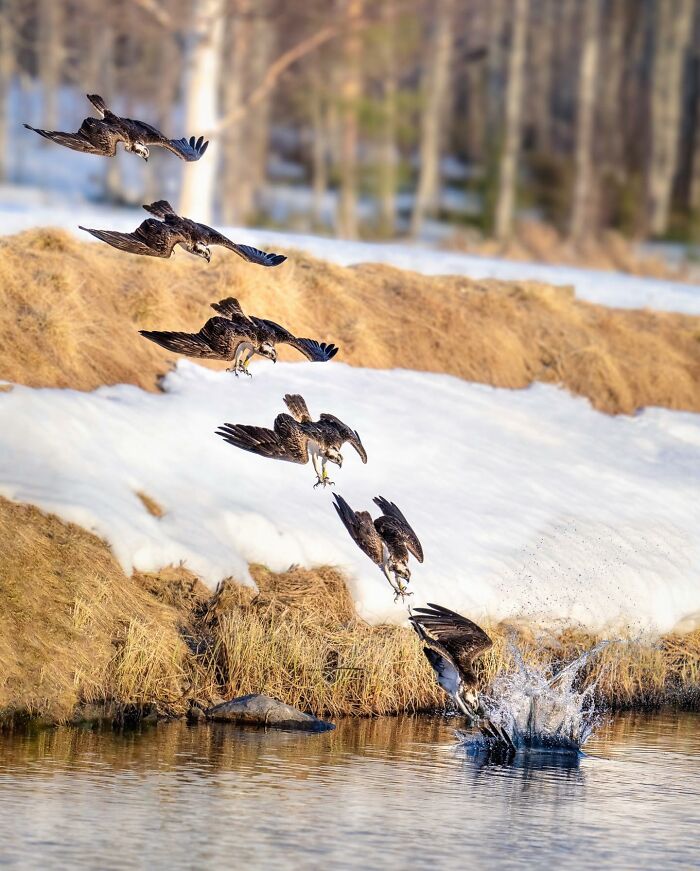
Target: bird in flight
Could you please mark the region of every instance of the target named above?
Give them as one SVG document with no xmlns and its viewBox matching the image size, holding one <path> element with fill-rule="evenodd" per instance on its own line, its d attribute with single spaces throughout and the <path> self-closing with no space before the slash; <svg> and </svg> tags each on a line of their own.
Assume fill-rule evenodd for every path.
<svg viewBox="0 0 700 871">
<path fill-rule="evenodd" d="M 158 146 L 166 148 L 183 160 L 190 162 L 199 160 L 207 150 L 208 144 L 202 136 L 169 140 L 158 130 L 147 123 L 117 116 L 107 108 L 103 98 L 95 94 L 89 94 L 87 97 L 99 114 L 99 118 L 89 117 L 84 120 L 76 133 L 42 130 L 24 123 L 25 127 L 52 141 L 77 151 L 102 156 L 115 156 L 118 143 L 124 143 L 125 150 L 136 154 L 147 161 L 150 153 L 149 146 Z"/>
<path fill-rule="evenodd" d="M 474 661 L 492 647 L 493 642 L 484 630 L 475 623 L 453 611 L 439 605 L 428 603 L 428 607 L 414 609 L 409 618 L 423 645 L 423 651 L 435 673 L 438 683 L 452 698 L 461 712 L 488 738 L 510 751 L 515 751 L 513 740 L 502 727 L 494 723 L 485 715 L 479 699 Z"/>
<path fill-rule="evenodd" d="M 382 571 L 394 590 L 394 602 L 411 594 L 402 580 L 409 581 L 411 576 L 408 566 L 409 552 L 422 564 L 424 558 L 422 546 L 417 536 L 401 511 L 395 504 L 379 496 L 373 500 L 383 513 L 373 521 L 368 511 L 353 511 L 348 504 L 341 496 L 334 494 L 334 508 L 352 538 L 358 546 Z"/>
<path fill-rule="evenodd" d="M 317 421 L 312 420 L 304 399 L 301 395 L 287 394 L 283 399 L 291 414 L 281 413 L 275 419 L 272 430 L 254 426 L 225 423 L 215 431 L 230 444 L 261 456 L 305 465 L 311 457 L 317 477 L 314 487 L 332 485 L 326 467 L 328 461 L 342 467 L 343 459 L 340 449 L 346 441 L 355 448 L 363 463 L 367 463 L 367 455 L 358 433 L 331 414 L 322 413 Z"/>
<path fill-rule="evenodd" d="M 271 253 L 267 253 L 251 246 L 235 243 L 214 229 L 178 215 L 167 201 L 161 200 L 142 207 L 156 218 L 145 219 L 133 233 L 125 233 L 79 227 L 99 239 L 118 249 L 136 254 L 166 258 L 170 257 L 175 246 L 179 244 L 190 253 L 203 258 L 209 263 L 211 259 L 210 245 L 219 245 L 233 251 L 246 261 L 268 267 L 276 266 L 287 260 L 285 256 Z"/>
<path fill-rule="evenodd" d="M 334 344 L 323 343 L 307 338 L 298 338 L 283 327 L 273 321 L 245 315 L 237 299 L 228 297 L 210 306 L 220 314 L 209 319 L 198 333 L 151 331 L 139 331 L 142 336 L 171 351 L 193 357 L 231 361 L 233 365 L 228 371 L 249 375 L 248 366 L 253 355 L 258 354 L 275 362 L 277 358 L 276 344 L 286 343 L 297 349 L 311 361 L 326 362 L 336 355 L 338 349 Z"/>
</svg>

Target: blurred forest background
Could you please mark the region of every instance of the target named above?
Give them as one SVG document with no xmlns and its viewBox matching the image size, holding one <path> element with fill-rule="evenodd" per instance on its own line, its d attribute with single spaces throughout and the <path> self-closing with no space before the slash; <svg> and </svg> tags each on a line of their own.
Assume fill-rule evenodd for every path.
<svg viewBox="0 0 700 871">
<path fill-rule="evenodd" d="M 622 238 L 697 243 L 700 238 L 700 0 L 238 0 L 0 0 L 0 183 L 4 190 L 30 185 L 72 197 L 78 191 L 91 199 L 132 204 L 170 196 L 185 215 L 227 224 L 247 224 L 375 239 L 411 236 L 493 253 L 529 236 L 583 250 L 588 241 L 613 233 Z M 213 141 L 205 160 L 185 167 L 164 151 L 146 166 L 129 154 L 110 161 L 69 153 L 21 129 L 22 120 L 51 129 L 75 130 L 91 110 L 84 93 L 101 93 L 114 111 L 151 121 L 171 136 L 207 134 Z"/>
</svg>

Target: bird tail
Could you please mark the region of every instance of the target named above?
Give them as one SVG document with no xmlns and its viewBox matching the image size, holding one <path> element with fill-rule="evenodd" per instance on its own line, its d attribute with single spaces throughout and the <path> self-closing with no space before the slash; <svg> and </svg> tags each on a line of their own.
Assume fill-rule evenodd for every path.
<svg viewBox="0 0 700 871">
<path fill-rule="evenodd" d="M 144 204 L 143 207 L 146 211 L 158 218 L 164 219 L 168 216 L 178 216 L 168 201 L 161 200 L 148 204 Z"/>
<path fill-rule="evenodd" d="M 237 299 L 230 297 L 211 304 L 211 308 L 226 317 L 231 318 L 234 316 L 245 316 Z"/>
<path fill-rule="evenodd" d="M 96 94 L 86 94 L 87 98 L 98 112 L 103 119 L 109 111 L 105 103 L 104 99 L 100 96 Z"/>
<path fill-rule="evenodd" d="M 284 397 L 284 401 L 293 417 L 299 422 L 311 422 L 311 417 L 305 401 L 301 395 L 295 394 L 286 394 Z"/>
</svg>

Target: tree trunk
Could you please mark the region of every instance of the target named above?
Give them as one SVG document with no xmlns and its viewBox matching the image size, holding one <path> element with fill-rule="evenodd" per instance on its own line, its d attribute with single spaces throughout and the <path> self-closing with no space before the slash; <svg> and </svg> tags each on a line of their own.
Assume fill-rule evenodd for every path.
<svg viewBox="0 0 700 871">
<path fill-rule="evenodd" d="M 501 107 L 502 103 L 504 70 L 503 34 L 505 21 L 505 0 L 491 0 L 488 6 L 488 51 L 486 61 L 486 73 L 487 85 L 486 120 L 488 142 L 492 144 L 497 142 L 500 137 L 502 118 Z"/>
<path fill-rule="evenodd" d="M 7 111 L 15 64 L 14 25 L 12 18 L 12 9 L 9 0 L 3 0 L 0 4 L 0 179 L 9 179 L 9 143 Z"/>
<path fill-rule="evenodd" d="M 692 27 L 693 0 L 662 0 L 657 5 L 657 15 L 651 96 L 651 153 L 649 162 L 647 191 L 648 229 L 653 235 L 663 235 L 668 227 L 674 177 L 677 169 L 683 102 L 683 77 L 686 52 Z"/>
<path fill-rule="evenodd" d="M 430 57 L 426 69 L 426 78 L 423 89 L 423 104 L 419 158 L 420 162 L 418 183 L 411 220 L 411 236 L 419 236 L 425 216 L 436 215 L 439 205 L 440 166 L 442 129 L 448 97 L 453 40 L 453 0 L 437 0 L 435 28 L 431 40 Z"/>
<path fill-rule="evenodd" d="M 341 122 L 339 155 L 340 189 L 338 208 L 337 230 L 340 236 L 351 239 L 358 238 L 358 221 L 357 206 L 358 202 L 357 155 L 358 131 L 358 103 L 361 92 L 361 40 L 358 26 L 363 10 L 363 0 L 345 0 L 344 74 L 340 89 L 341 107 Z"/>
<path fill-rule="evenodd" d="M 573 240 L 580 243 L 590 231 L 592 219 L 592 203 L 595 199 L 593 166 L 594 162 L 593 152 L 598 69 L 600 17 L 600 0 L 585 0 L 582 29 L 583 35 L 579 72 L 576 129 L 575 176 L 570 233 Z"/>
<path fill-rule="evenodd" d="M 63 9 L 61 0 L 41 0 L 39 16 L 39 67 L 42 91 L 42 127 L 49 130 L 57 129 L 59 120 L 58 101 L 61 81 Z"/>
<path fill-rule="evenodd" d="M 257 207 L 261 190 L 267 179 L 267 167 L 269 151 L 270 120 L 272 99 L 269 93 L 248 116 L 247 121 L 246 134 L 250 156 L 248 164 L 247 183 L 244 190 L 244 197 L 241 207 L 243 218 L 247 221 Z M 251 60 L 250 76 L 253 87 L 262 80 L 271 60 L 277 44 L 277 32 L 275 24 L 263 16 L 258 16 L 253 23 L 252 42 L 255 48 Z"/>
<path fill-rule="evenodd" d="M 189 36 L 187 75 L 185 85 L 185 135 L 203 135 L 213 130 L 218 120 L 219 112 L 219 87 L 223 45 L 223 20 L 225 8 L 225 0 L 197 0 L 193 5 L 191 32 Z M 206 223 L 212 219 L 219 166 L 219 147 L 213 136 L 204 159 L 186 164 L 180 200 L 180 213 Z"/>
<path fill-rule="evenodd" d="M 327 123 L 325 117 L 325 101 L 323 91 L 321 62 L 318 56 L 312 58 L 310 76 L 312 140 L 312 206 L 311 211 L 313 224 L 320 225 L 323 220 L 323 208 L 328 186 L 328 156 L 329 148 Z"/>
<path fill-rule="evenodd" d="M 553 0 L 541 0 L 540 7 L 540 19 L 537 24 L 535 37 L 533 41 L 533 51 L 532 68 L 534 75 L 533 119 L 535 132 L 536 146 L 539 151 L 546 154 L 551 151 L 551 137 L 552 103 L 551 98 L 553 58 L 552 53 L 554 29 Z"/>
<path fill-rule="evenodd" d="M 222 143 L 223 157 L 221 170 L 223 178 L 223 197 L 221 207 L 223 221 L 228 224 L 240 224 L 248 211 L 243 189 L 248 187 L 247 176 L 250 151 L 246 133 L 247 119 L 241 118 L 230 125 L 224 134 Z M 237 0 L 233 19 L 230 25 L 229 53 L 230 60 L 225 68 L 223 97 L 225 115 L 233 112 L 245 99 L 250 59 L 249 51 L 251 44 L 250 0 Z"/>
<path fill-rule="evenodd" d="M 529 0 L 514 0 L 512 12 L 512 35 L 508 61 L 508 78 L 506 88 L 504 139 L 499 164 L 499 182 L 495 216 L 495 236 L 503 242 L 511 236 L 515 211 L 518 167 L 522 133 L 522 106 Z"/>
<path fill-rule="evenodd" d="M 395 209 L 397 182 L 397 146 L 396 139 L 397 117 L 397 83 L 395 31 L 396 24 L 395 17 L 396 6 L 395 0 L 385 0 L 382 8 L 384 28 L 382 43 L 383 49 L 383 74 L 381 139 L 379 151 L 379 173 L 378 182 L 380 234 L 386 237 L 392 237 L 395 232 Z"/>
</svg>

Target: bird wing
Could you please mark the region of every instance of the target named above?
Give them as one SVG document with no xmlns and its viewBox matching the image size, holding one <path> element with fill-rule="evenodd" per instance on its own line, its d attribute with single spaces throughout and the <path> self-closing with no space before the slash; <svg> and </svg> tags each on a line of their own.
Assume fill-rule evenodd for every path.
<svg viewBox="0 0 700 871">
<path fill-rule="evenodd" d="M 136 140 L 146 145 L 163 147 L 175 154 L 183 160 L 190 162 L 199 160 L 205 153 L 209 144 L 202 135 L 198 139 L 193 136 L 188 138 L 184 137 L 179 139 L 169 139 L 153 126 L 144 122 L 132 119 L 122 118 L 121 122 Z"/>
<path fill-rule="evenodd" d="M 195 224 L 199 234 L 200 241 L 208 245 L 220 245 L 233 251 L 245 260 L 249 262 L 268 267 L 276 266 L 287 260 L 286 256 L 266 252 L 251 246 L 235 243 L 214 229 L 202 224 Z"/>
<path fill-rule="evenodd" d="M 353 430 L 334 415 L 326 413 L 321 413 L 320 419 L 332 424 L 335 428 L 342 440 L 351 444 L 361 458 L 363 463 L 367 464 L 367 454 L 362 443 L 358 432 Z"/>
<path fill-rule="evenodd" d="M 210 318 L 197 334 L 181 332 L 139 331 L 142 336 L 169 350 L 188 356 L 199 358 L 227 360 L 233 359 L 238 346 L 244 337 L 233 325 L 229 319 L 221 317 Z"/>
<path fill-rule="evenodd" d="M 230 444 L 261 456 L 305 465 L 308 461 L 307 437 L 293 418 L 286 414 L 279 414 L 275 420 L 273 430 L 260 427 L 227 423 L 219 427 L 216 432 Z"/>
<path fill-rule="evenodd" d="M 169 257 L 175 245 L 183 239 L 182 235 L 162 222 L 152 219 L 147 219 L 132 233 L 126 233 L 80 227 L 95 237 L 118 249 L 136 254 L 161 257 Z"/>
<path fill-rule="evenodd" d="M 295 394 L 286 394 L 283 399 L 294 419 L 301 423 L 307 423 L 311 422 L 311 417 L 305 401 L 301 395 Z"/>
<path fill-rule="evenodd" d="M 341 496 L 334 494 L 334 508 L 352 538 L 361 550 L 376 564 L 381 566 L 383 559 L 383 551 L 382 542 L 375 528 L 369 512 L 355 512 Z"/>
<path fill-rule="evenodd" d="M 286 343 L 298 350 L 310 360 L 316 362 L 325 362 L 331 359 L 336 355 L 338 349 L 334 344 L 323 343 L 307 338 L 299 338 L 295 336 L 282 326 L 272 321 L 251 316 L 250 320 L 260 329 L 265 332 L 268 338 L 273 344 Z"/>
<path fill-rule="evenodd" d="M 98 145 L 94 143 L 80 130 L 75 133 L 71 133 L 58 131 L 49 131 L 33 127 L 25 122 L 24 127 L 37 133 L 43 137 L 58 144 L 80 152 L 99 155 L 105 155 L 110 153 L 108 147 Z"/>
<path fill-rule="evenodd" d="M 151 214 L 160 219 L 164 220 L 169 217 L 174 218 L 180 218 L 167 200 L 161 200 L 149 204 L 145 204 L 141 207 Z"/>
<path fill-rule="evenodd" d="M 421 636 L 426 643 L 434 650 L 451 661 L 461 675 L 469 671 L 474 660 L 485 651 L 492 647 L 492 641 L 485 631 L 472 621 L 446 608 L 429 602 L 427 608 L 416 608 L 410 617 L 412 623 Z"/>
<path fill-rule="evenodd" d="M 415 558 L 422 564 L 424 558 L 422 546 L 417 536 L 401 511 L 396 505 L 380 496 L 376 496 L 373 500 L 385 516 L 391 517 L 396 521 L 406 545 Z"/>
</svg>

